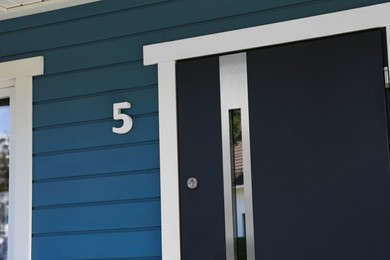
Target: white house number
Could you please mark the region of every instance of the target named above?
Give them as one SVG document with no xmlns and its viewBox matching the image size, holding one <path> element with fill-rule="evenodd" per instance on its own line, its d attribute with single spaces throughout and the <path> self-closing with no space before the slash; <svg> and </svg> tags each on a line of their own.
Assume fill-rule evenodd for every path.
<svg viewBox="0 0 390 260">
<path fill-rule="evenodd" d="M 128 115 L 122 112 L 121 110 L 131 108 L 131 104 L 128 102 L 122 102 L 118 103 L 114 103 L 113 106 L 113 119 L 116 120 L 122 120 L 124 124 L 120 127 L 113 127 L 112 129 L 113 133 L 119 134 L 123 134 L 127 133 L 132 129 L 133 123 L 133 118 Z"/>
</svg>

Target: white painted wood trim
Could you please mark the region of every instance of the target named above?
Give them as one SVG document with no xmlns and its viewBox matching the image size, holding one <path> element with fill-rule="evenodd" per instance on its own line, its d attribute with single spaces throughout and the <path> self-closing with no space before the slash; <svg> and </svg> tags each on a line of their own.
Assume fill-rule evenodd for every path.
<svg viewBox="0 0 390 260">
<path fill-rule="evenodd" d="M 284 43 L 316 38 L 333 35 L 368 29 L 383 27 L 390 24 L 390 3 L 376 5 L 305 18 L 282 22 L 249 28 L 220 33 L 168 42 L 144 46 L 144 64 L 149 65 L 169 61 L 173 61 L 215 54 L 232 52 Z"/>
<path fill-rule="evenodd" d="M 45 12 L 51 11 L 59 9 L 66 8 L 74 6 L 81 5 L 94 2 L 100 1 L 102 0 L 52 0 L 50 1 L 46 1 L 38 3 L 26 5 L 9 9 L 2 8 L 0 11 L 0 21 L 14 18 L 24 16 Z"/>
<path fill-rule="evenodd" d="M 15 80 L 13 79 L 9 80 L 6 80 L 0 81 L 0 90 L 2 89 L 9 88 L 13 87 L 15 83 Z"/>
<path fill-rule="evenodd" d="M 161 210 L 162 232 L 162 253 L 165 259 L 171 259 L 169 260 L 180 259 L 181 254 L 180 247 L 180 226 L 179 197 L 178 152 L 177 127 L 176 114 L 176 62 L 166 62 L 158 64 L 158 80 L 164 87 L 158 89 L 159 99 L 166 100 L 175 100 L 172 102 L 168 102 L 159 103 L 159 124 L 160 146 L 160 169 L 161 175 L 160 180 L 161 184 Z"/>
<path fill-rule="evenodd" d="M 17 77 L 34 76 L 43 74 L 43 59 L 42 55 L 37 57 L 24 59 L 0 63 L 0 81 L 16 79 Z"/>
<path fill-rule="evenodd" d="M 267 46 L 334 35 L 376 28 L 387 28 L 387 42 L 390 62 L 390 3 L 365 7 L 305 18 L 255 27 L 174 41 L 144 46 L 144 65 L 158 64 L 159 69 L 158 73 L 160 138 L 161 189 L 162 239 L 162 260 L 180 260 L 180 228 L 178 174 L 176 101 L 176 85 L 175 62 L 179 60 L 238 51 Z"/>
<path fill-rule="evenodd" d="M 390 23 L 388 23 L 386 27 L 386 36 L 387 40 L 386 38 L 387 48 L 387 56 L 388 54 L 387 60 L 388 64 L 386 65 L 389 66 L 390 60 Z"/>
<path fill-rule="evenodd" d="M 32 90 L 33 76 L 39 75 L 43 74 L 43 65 L 44 61 L 43 57 L 32 58 L 0 63 L 0 87 L 0 96 L 3 97 L 9 96 L 10 100 L 11 117 L 10 120 L 10 169 L 9 198 L 9 220 L 8 259 L 31 260 L 32 220 L 32 116 Z M 12 87 L 8 86 L 11 82 L 15 83 Z"/>
</svg>

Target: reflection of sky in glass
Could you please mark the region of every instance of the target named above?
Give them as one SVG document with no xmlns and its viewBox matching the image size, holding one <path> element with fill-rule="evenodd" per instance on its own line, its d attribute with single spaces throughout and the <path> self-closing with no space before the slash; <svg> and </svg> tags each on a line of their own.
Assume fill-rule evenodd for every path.
<svg viewBox="0 0 390 260">
<path fill-rule="evenodd" d="M 9 125 L 10 111 L 9 106 L 0 106 L 0 137 L 9 134 Z"/>
</svg>

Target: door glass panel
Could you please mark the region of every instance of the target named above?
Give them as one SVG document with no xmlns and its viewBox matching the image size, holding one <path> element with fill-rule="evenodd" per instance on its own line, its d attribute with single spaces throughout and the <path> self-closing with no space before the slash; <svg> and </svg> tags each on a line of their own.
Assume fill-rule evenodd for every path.
<svg viewBox="0 0 390 260">
<path fill-rule="evenodd" d="M 223 140 L 222 144 L 223 156 L 224 185 L 225 227 L 227 260 L 238 260 L 255 259 L 253 228 L 251 173 L 250 151 L 249 140 L 249 120 L 248 111 L 246 53 L 237 53 L 219 57 L 220 63 L 220 81 L 221 113 L 222 125 L 221 129 Z"/>
<path fill-rule="evenodd" d="M 8 229 L 8 214 L 9 182 L 9 124 L 10 114 L 9 99 L 1 99 L 0 102 L 0 260 L 6 260 L 7 258 Z"/>
<path fill-rule="evenodd" d="M 245 204 L 244 187 L 243 154 L 242 141 L 241 118 L 241 109 L 230 110 L 230 136 L 231 158 L 232 168 L 231 166 L 232 178 L 232 186 L 234 221 L 234 231 L 236 259 L 239 260 L 246 260 L 246 238 L 245 215 Z"/>
</svg>

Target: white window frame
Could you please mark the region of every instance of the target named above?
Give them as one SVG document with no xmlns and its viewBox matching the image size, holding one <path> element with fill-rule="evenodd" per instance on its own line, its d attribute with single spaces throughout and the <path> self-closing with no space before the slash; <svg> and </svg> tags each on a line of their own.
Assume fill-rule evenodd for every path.
<svg viewBox="0 0 390 260">
<path fill-rule="evenodd" d="M 9 166 L 10 170 L 9 183 L 9 226 L 8 249 L 8 259 L 31 260 L 32 220 L 32 116 L 32 94 L 33 76 L 42 75 L 44 71 L 44 60 L 42 56 L 18 60 L 0 63 L 0 98 L 10 98 L 10 161 Z"/>
<path fill-rule="evenodd" d="M 158 64 L 159 121 L 160 139 L 161 194 L 162 236 L 162 252 L 163 260 L 180 260 L 180 226 L 178 168 L 176 101 L 176 74 L 175 67 L 176 61 L 209 55 L 220 54 L 273 45 L 298 41 L 376 28 L 387 28 L 387 46 L 390 54 L 390 3 L 369 6 L 294 20 L 220 33 L 174 41 L 144 46 L 144 65 Z"/>
</svg>

